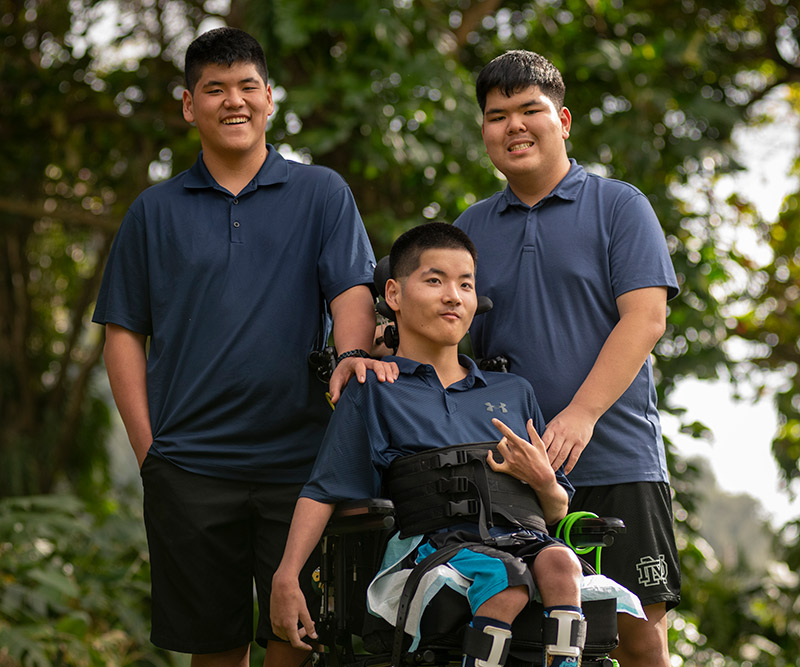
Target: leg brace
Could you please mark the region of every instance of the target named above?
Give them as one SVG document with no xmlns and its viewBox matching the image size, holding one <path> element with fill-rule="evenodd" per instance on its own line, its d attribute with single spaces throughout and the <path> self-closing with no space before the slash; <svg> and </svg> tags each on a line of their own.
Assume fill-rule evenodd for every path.
<svg viewBox="0 0 800 667">
<path fill-rule="evenodd" d="M 581 612 L 568 609 L 553 608 L 545 610 L 545 619 L 543 629 L 543 636 L 545 647 L 545 664 L 551 664 L 546 660 L 550 656 L 566 656 L 579 659 L 585 643 L 586 633 L 586 622 Z M 580 664 L 578 659 L 575 664 Z"/>
<path fill-rule="evenodd" d="M 469 665 L 473 664 L 477 667 L 503 667 L 509 652 L 511 643 L 511 634 L 510 630 L 490 625 L 486 625 L 481 631 L 469 625 L 466 629 L 463 642 L 464 664 Z"/>
</svg>

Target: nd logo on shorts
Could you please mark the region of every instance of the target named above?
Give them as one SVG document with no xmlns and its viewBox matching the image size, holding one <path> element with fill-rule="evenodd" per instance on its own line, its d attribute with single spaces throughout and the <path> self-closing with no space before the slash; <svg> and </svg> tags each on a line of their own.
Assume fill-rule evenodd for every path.
<svg viewBox="0 0 800 667">
<path fill-rule="evenodd" d="M 666 584 L 667 580 L 667 566 L 665 561 L 665 557 L 662 553 L 657 559 L 650 556 L 643 556 L 636 565 L 639 576 L 638 583 L 646 587 Z"/>
</svg>

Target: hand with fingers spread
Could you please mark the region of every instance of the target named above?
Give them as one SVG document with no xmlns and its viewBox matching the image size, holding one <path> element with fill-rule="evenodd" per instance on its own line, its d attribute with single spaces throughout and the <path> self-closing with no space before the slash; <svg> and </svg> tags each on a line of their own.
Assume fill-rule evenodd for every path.
<svg viewBox="0 0 800 667">
<path fill-rule="evenodd" d="M 331 396 L 331 401 L 334 405 L 339 399 L 347 383 L 354 375 L 358 381 L 363 384 L 366 380 L 367 370 L 373 371 L 380 382 L 386 381 L 393 383 L 400 373 L 395 362 L 390 363 L 375 359 L 358 357 L 348 357 L 338 363 L 331 377 L 329 384 L 329 389 Z"/>
<path fill-rule="evenodd" d="M 545 516 L 545 521 L 549 524 L 555 523 L 565 516 L 568 504 L 568 497 L 564 488 L 558 483 L 555 472 L 551 466 L 545 446 L 534 427 L 533 421 L 529 419 L 526 425 L 530 442 L 519 436 L 499 419 L 492 419 L 493 424 L 503 435 L 497 446 L 498 453 L 504 460 L 498 463 L 490 449 L 487 457 L 487 461 L 492 470 L 510 475 L 528 484 L 536 494 Z"/>
</svg>

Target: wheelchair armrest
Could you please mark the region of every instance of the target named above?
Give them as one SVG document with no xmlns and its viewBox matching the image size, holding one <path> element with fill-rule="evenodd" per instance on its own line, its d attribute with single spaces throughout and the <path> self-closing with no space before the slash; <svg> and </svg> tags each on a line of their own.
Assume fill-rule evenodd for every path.
<svg viewBox="0 0 800 667">
<path fill-rule="evenodd" d="M 325 530 L 325 535 L 341 535 L 350 533 L 391 529 L 395 526 L 394 506 L 391 500 L 379 498 L 367 498 L 363 499 L 344 501 L 336 504 L 336 508 Z"/>
<path fill-rule="evenodd" d="M 625 524 L 621 519 L 614 517 L 582 517 L 573 523 L 569 532 L 569 540 L 574 546 L 583 548 L 611 546 L 616 536 L 626 532 Z"/>
</svg>

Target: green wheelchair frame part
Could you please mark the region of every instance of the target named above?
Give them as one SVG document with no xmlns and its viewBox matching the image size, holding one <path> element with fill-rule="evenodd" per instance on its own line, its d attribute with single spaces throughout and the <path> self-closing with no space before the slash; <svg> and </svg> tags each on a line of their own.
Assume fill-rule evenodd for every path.
<svg viewBox="0 0 800 667">
<path fill-rule="evenodd" d="M 591 512 L 582 511 L 578 511 L 567 514 L 558 524 L 555 537 L 560 538 L 576 553 L 580 555 L 586 555 L 596 549 L 595 566 L 595 570 L 597 574 L 601 574 L 601 560 L 602 546 L 581 547 L 573 545 L 570 536 L 571 529 L 576 522 L 585 517 L 596 518 L 599 516 Z M 564 534 L 562 538 L 562 528 Z"/>
</svg>

